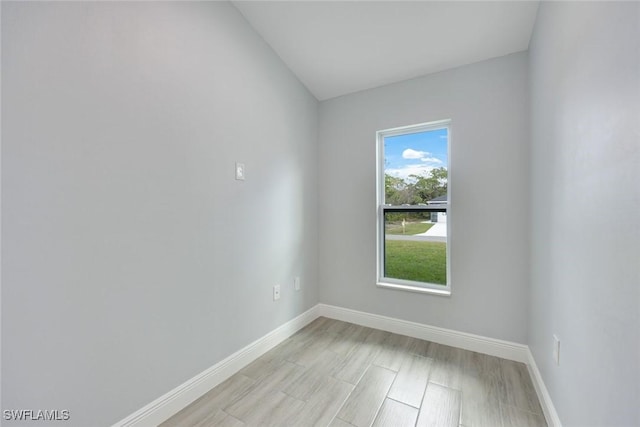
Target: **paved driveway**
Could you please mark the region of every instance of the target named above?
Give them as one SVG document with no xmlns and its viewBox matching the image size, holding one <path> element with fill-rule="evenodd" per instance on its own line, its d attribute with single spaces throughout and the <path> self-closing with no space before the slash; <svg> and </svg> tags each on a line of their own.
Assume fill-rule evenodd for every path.
<svg viewBox="0 0 640 427">
<path fill-rule="evenodd" d="M 415 235 L 394 235 L 388 234 L 390 235 L 386 235 L 386 240 L 398 240 L 421 241 L 444 242 L 446 242 L 446 236 L 437 236 Z"/>
<path fill-rule="evenodd" d="M 447 228 L 446 223 L 435 223 L 431 228 L 424 233 L 419 234 L 415 235 L 386 235 L 386 240 L 399 240 L 422 241 L 446 242 L 446 234 Z"/>
<path fill-rule="evenodd" d="M 447 233 L 447 225 L 448 224 L 439 222 L 437 223 L 436 223 L 428 230 L 424 233 L 416 235 L 418 236 L 441 237 L 446 237 Z"/>
</svg>

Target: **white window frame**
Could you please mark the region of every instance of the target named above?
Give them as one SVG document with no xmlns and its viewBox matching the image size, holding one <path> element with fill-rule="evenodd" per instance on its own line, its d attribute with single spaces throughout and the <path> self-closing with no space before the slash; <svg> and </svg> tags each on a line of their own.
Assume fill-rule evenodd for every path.
<svg viewBox="0 0 640 427">
<path fill-rule="evenodd" d="M 376 283 L 378 287 L 445 296 L 451 295 L 451 212 L 451 127 L 451 120 L 448 119 L 383 130 L 376 132 L 377 160 L 376 186 L 377 194 L 377 240 L 377 279 Z M 448 193 L 447 204 L 445 205 L 447 218 L 446 267 L 447 283 L 444 285 L 384 277 L 385 210 L 393 209 L 393 211 L 405 210 L 412 211 L 434 211 L 433 207 L 420 205 L 416 206 L 392 206 L 384 205 L 385 197 L 385 163 L 384 142 L 385 138 L 402 135 L 436 130 L 446 128 L 448 137 L 447 144 L 447 168 L 448 176 L 447 189 Z"/>
</svg>

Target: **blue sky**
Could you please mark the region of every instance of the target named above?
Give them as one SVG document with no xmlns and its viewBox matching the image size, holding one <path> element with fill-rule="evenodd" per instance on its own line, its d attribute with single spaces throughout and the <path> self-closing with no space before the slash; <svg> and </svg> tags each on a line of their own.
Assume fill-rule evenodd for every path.
<svg viewBox="0 0 640 427">
<path fill-rule="evenodd" d="M 389 137 L 384 138 L 385 169 L 385 173 L 405 179 L 410 175 L 427 175 L 431 169 L 441 167 L 447 167 L 448 162 L 447 145 L 447 136 L 448 130 L 445 128 L 422 132 Z"/>
</svg>

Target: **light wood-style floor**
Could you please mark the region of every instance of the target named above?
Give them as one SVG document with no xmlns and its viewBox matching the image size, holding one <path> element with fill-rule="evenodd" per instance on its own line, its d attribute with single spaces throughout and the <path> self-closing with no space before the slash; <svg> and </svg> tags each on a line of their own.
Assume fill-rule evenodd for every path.
<svg viewBox="0 0 640 427">
<path fill-rule="evenodd" d="M 160 427 L 207 426 L 330 426 L 335 427 L 358 426 L 465 426 L 509 427 L 514 426 L 547 426 L 525 364 L 519 363 L 326 318 L 319 318 L 212 390 L 164 423 Z"/>
</svg>

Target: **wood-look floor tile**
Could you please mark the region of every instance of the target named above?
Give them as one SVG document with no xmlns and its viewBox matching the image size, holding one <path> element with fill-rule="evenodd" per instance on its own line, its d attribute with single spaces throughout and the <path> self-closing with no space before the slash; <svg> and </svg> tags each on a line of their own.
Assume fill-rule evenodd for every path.
<svg viewBox="0 0 640 427">
<path fill-rule="evenodd" d="M 385 331 L 374 329 L 370 329 L 370 333 L 368 334 L 363 342 L 364 345 L 370 345 L 378 347 L 381 347 L 382 343 L 392 334 Z"/>
<path fill-rule="evenodd" d="M 327 349 L 346 358 L 360 343 L 364 342 L 366 338 L 373 330 L 357 325 L 351 324 L 348 328 L 342 331 L 339 335 L 339 339 L 336 339 L 329 344 Z"/>
<path fill-rule="evenodd" d="M 213 413 L 245 395 L 254 387 L 256 381 L 240 374 L 236 374 L 231 377 L 211 390 L 191 404 L 163 423 L 162 422 L 161 427 L 172 427 L 191 426 L 196 424 L 206 418 L 209 414 Z"/>
<path fill-rule="evenodd" d="M 250 391 L 223 408 L 229 414 L 247 423 L 247 413 L 254 413 L 253 407 L 257 405 L 270 395 L 275 395 L 288 386 L 300 376 L 304 372 L 304 368 L 289 362 L 284 362 L 277 371 L 252 387 Z"/>
<path fill-rule="evenodd" d="M 501 360 L 500 364 L 502 377 L 504 384 L 504 391 L 505 395 L 501 396 L 500 401 L 504 403 L 526 411 L 535 413 L 542 414 L 542 410 L 526 366 L 524 364 L 507 360 Z"/>
<path fill-rule="evenodd" d="M 329 423 L 329 427 L 353 427 L 353 425 L 349 423 L 338 418 L 334 418 L 330 424 Z"/>
<path fill-rule="evenodd" d="M 541 408 L 526 366 L 522 364 L 425 341 L 325 318 L 319 318 L 253 362 L 165 422 L 160 427 L 189 427 L 259 425 L 286 426 L 324 426 L 345 427 L 379 425 L 401 426 L 405 418 L 410 426 L 412 415 L 418 411 L 416 425 L 424 425 L 464 427 L 489 426 L 545 426 Z"/>
<path fill-rule="evenodd" d="M 418 414 L 418 409 L 416 408 L 388 398 L 384 402 L 373 424 L 374 427 L 411 427 L 415 426 L 416 421 Z"/>
<path fill-rule="evenodd" d="M 423 398 L 428 381 L 432 360 L 428 358 L 416 355 L 409 355 L 404 361 L 388 394 L 388 397 L 416 408 L 419 408 Z"/>
<path fill-rule="evenodd" d="M 460 423 L 460 412 L 461 400 L 460 391 L 429 382 L 424 397 L 416 426 L 419 427 L 433 426 L 444 427 L 457 427 Z"/>
<path fill-rule="evenodd" d="M 255 426 L 259 425 L 266 426 L 272 426 L 285 425 L 287 420 L 303 409 L 305 402 L 293 398 L 282 392 L 277 391 L 262 395 L 259 399 L 248 402 L 242 406 L 235 405 L 224 411 L 239 419 L 249 426 Z"/>
<path fill-rule="evenodd" d="M 217 411 L 211 414 L 207 417 L 193 426 L 194 427 L 242 427 L 246 425 L 244 423 L 221 410 L 217 410 Z"/>
<path fill-rule="evenodd" d="M 373 363 L 377 365 L 397 372 L 405 359 L 410 355 L 408 348 L 411 341 L 409 337 L 396 334 L 390 334 L 383 342 L 380 351 L 375 359 Z"/>
<path fill-rule="evenodd" d="M 485 376 L 494 376 L 500 371 L 500 362 L 505 359 L 470 351 L 463 351 L 464 357 L 463 366 L 465 373 L 476 377 Z"/>
<path fill-rule="evenodd" d="M 262 356 L 258 359 L 274 360 L 275 359 L 280 360 L 284 360 L 286 355 L 290 353 L 295 351 L 313 339 L 313 335 L 297 336 L 299 335 L 295 334 L 282 342 L 267 352 Z"/>
<path fill-rule="evenodd" d="M 496 357 L 480 354 L 475 352 L 464 351 L 463 376 L 461 386 L 463 394 L 477 401 L 482 401 L 486 400 L 491 401 L 498 400 L 505 395 L 505 386 L 501 372 L 501 361 L 503 360 Z"/>
<path fill-rule="evenodd" d="M 482 376 L 475 376 L 468 374 L 463 374 L 461 382 L 461 391 L 465 394 L 473 397 L 478 400 L 483 399 L 491 400 L 490 399 L 498 400 L 498 397 L 502 394 L 500 387 L 502 383 L 498 381 L 492 381 L 492 377 Z M 499 370 L 498 372 L 498 379 L 499 377 Z"/>
<path fill-rule="evenodd" d="M 309 400 L 318 390 L 322 388 L 329 378 L 330 373 L 343 361 L 342 357 L 328 350 L 323 350 L 318 356 L 313 364 L 308 368 L 297 376 L 289 385 L 282 389 L 283 392 L 297 399 L 305 401 Z"/>
<path fill-rule="evenodd" d="M 461 424 L 465 427 L 491 427 L 501 425 L 501 417 L 499 403 L 499 398 L 505 394 L 505 386 L 502 378 L 500 364 L 502 359 L 465 350 L 463 366 Z"/>
<path fill-rule="evenodd" d="M 332 320 L 322 317 L 320 317 L 303 328 L 294 334 L 288 339 L 299 346 L 303 346 L 315 339 L 317 333 L 325 331 Z M 297 349 L 292 349 L 286 352 L 291 353 Z"/>
<path fill-rule="evenodd" d="M 329 375 L 340 365 L 344 359 L 342 356 L 329 350 L 322 350 L 319 355 L 319 356 L 309 368 L 318 372 Z"/>
<path fill-rule="evenodd" d="M 371 332 L 362 343 L 358 344 L 345 360 L 333 371 L 333 376 L 337 378 L 355 385 L 367 369 L 369 365 L 376 357 L 380 350 L 380 346 L 382 342 L 387 337 L 388 333 L 381 331 L 371 330 Z"/>
<path fill-rule="evenodd" d="M 396 375 L 393 371 L 373 365 L 371 365 L 356 386 L 349 397 L 340 410 L 337 416 L 341 419 L 350 423 L 356 426 L 370 426 L 383 402 Z"/>
<path fill-rule="evenodd" d="M 219 411 L 221 409 L 209 404 L 204 398 L 200 398 L 158 426 L 161 427 L 170 427 L 193 426 L 206 418 L 210 413 Z"/>
<path fill-rule="evenodd" d="M 463 358 L 464 350 L 458 348 L 437 344 L 433 348 L 432 356 L 433 361 L 429 381 L 441 385 L 459 390 L 461 390 L 462 385 L 463 367 Z"/>
<path fill-rule="evenodd" d="M 313 333 L 319 331 L 325 331 L 330 324 L 336 320 L 324 317 L 319 317 L 310 323 L 299 331 L 297 333 Z"/>
<path fill-rule="evenodd" d="M 347 322 L 336 320 L 331 320 L 331 321 L 327 326 L 325 330 L 325 332 L 331 333 L 334 334 L 341 334 L 346 330 L 353 324 Z"/>
<path fill-rule="evenodd" d="M 314 342 L 321 335 L 325 333 L 324 331 L 317 331 L 304 334 L 298 333 L 289 338 L 291 342 L 287 349 L 285 347 L 281 353 L 288 357 L 302 350 Z"/>
<path fill-rule="evenodd" d="M 287 425 L 294 426 L 327 426 L 337 413 L 353 389 L 353 385 L 336 379 L 331 377 L 327 377 L 327 381 L 312 395 L 301 410 L 291 418 L 287 420 Z"/>
<path fill-rule="evenodd" d="M 285 361 L 281 358 L 275 357 L 270 357 L 264 358 L 260 357 L 240 370 L 239 373 L 257 381 L 261 381 L 270 375 L 274 374 Z"/>
<path fill-rule="evenodd" d="M 259 381 L 266 376 L 271 374 L 280 364 L 284 363 L 289 355 L 300 351 L 313 339 L 313 335 L 299 336 L 295 334 L 278 345 L 239 371 L 242 374 Z"/>
<path fill-rule="evenodd" d="M 435 344 L 431 342 L 415 338 L 409 338 L 408 351 L 413 354 L 425 357 L 430 357 L 430 351 L 429 353 L 430 346 L 435 346 Z"/>
<path fill-rule="evenodd" d="M 290 354 L 287 358 L 288 361 L 307 367 L 314 363 L 322 351 L 327 349 L 330 343 L 337 339 L 337 335 L 322 331 L 316 333 L 314 339 L 311 340 L 305 345 Z"/>
<path fill-rule="evenodd" d="M 461 415 L 460 424 L 465 427 L 498 427 L 502 424 L 501 420 L 500 405 L 498 400 L 485 397 L 475 397 L 467 396 L 463 390 L 462 394 Z"/>
<path fill-rule="evenodd" d="M 301 375 L 305 372 L 306 368 L 300 366 L 290 362 L 286 361 L 280 366 L 280 368 L 272 374 L 266 377 L 260 382 L 255 385 L 250 393 L 253 393 L 258 391 L 262 391 L 266 392 L 276 390 L 281 391 L 287 387 Z"/>
<path fill-rule="evenodd" d="M 546 427 L 547 425 L 543 415 L 531 413 L 509 405 L 500 403 L 501 414 L 504 427 Z"/>
<path fill-rule="evenodd" d="M 356 384 L 362 376 L 371 362 L 375 357 L 377 350 L 366 346 L 358 346 L 350 355 L 350 356 L 341 363 L 334 371 L 333 376 L 338 379 L 352 384 Z"/>
</svg>

